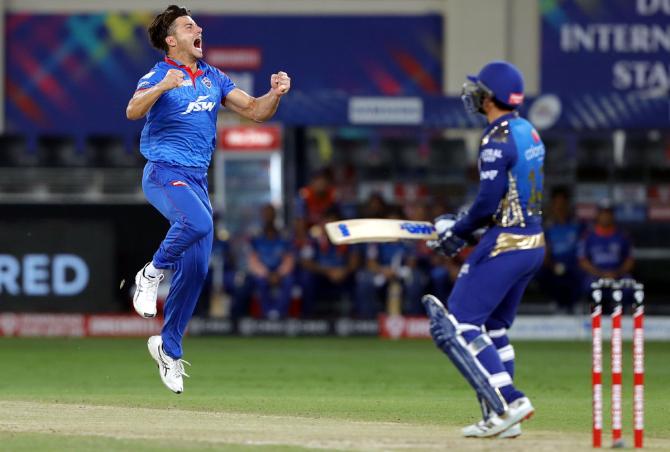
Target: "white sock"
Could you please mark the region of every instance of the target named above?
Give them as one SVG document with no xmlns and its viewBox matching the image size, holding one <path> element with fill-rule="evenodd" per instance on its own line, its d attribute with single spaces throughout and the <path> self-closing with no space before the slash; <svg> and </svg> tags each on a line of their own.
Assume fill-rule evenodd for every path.
<svg viewBox="0 0 670 452">
<path fill-rule="evenodd" d="M 145 276 L 152 277 L 152 278 L 157 277 L 164 272 L 162 271 L 164 270 L 158 269 L 153 265 L 153 261 L 151 261 L 144 270 L 144 272 Z"/>
</svg>

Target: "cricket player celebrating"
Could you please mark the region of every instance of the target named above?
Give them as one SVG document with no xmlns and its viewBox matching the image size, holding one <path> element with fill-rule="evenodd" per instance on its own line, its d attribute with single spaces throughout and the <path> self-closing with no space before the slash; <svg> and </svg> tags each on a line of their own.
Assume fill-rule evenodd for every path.
<svg viewBox="0 0 670 452">
<path fill-rule="evenodd" d="M 513 385 L 514 352 L 506 333 L 514 319 L 518 305 L 528 283 L 543 262 L 544 252 L 541 212 L 543 177 L 544 146 L 534 127 L 514 110 L 523 102 L 523 78 L 518 69 L 507 62 L 493 61 L 485 66 L 477 76 L 469 76 L 463 88 L 462 99 L 468 111 L 482 113 L 489 123 L 482 136 L 478 162 L 480 178 L 479 192 L 472 206 L 462 216 L 444 215 L 436 219 L 437 240 L 429 243 L 430 247 L 448 256 L 454 256 L 468 243 L 474 243 L 473 233 L 478 229 L 487 228 L 477 245 L 462 266 L 446 307 L 433 295 L 425 295 L 423 301 L 430 318 L 430 332 L 436 344 L 449 358 L 476 391 L 484 417 L 482 421 L 464 428 L 463 435 L 469 437 L 514 437 L 521 433 L 519 423 L 532 415 L 534 409 L 529 399 Z"/>
<path fill-rule="evenodd" d="M 182 356 L 182 337 L 193 312 L 206 277 L 213 238 L 212 208 L 208 197 L 207 172 L 215 145 L 217 114 L 221 104 L 247 119 L 261 122 L 273 117 L 281 97 L 290 90 L 290 79 L 284 71 L 271 75 L 271 88 L 264 96 L 255 98 L 237 88 L 227 75 L 203 61 L 203 32 L 185 8 L 172 5 L 154 18 L 148 29 L 151 44 L 167 55 L 140 79 L 134 96 L 130 99 L 126 112 L 128 120 L 147 118 L 141 136 L 140 151 L 148 160 L 143 173 L 143 190 L 147 199 L 170 223 L 170 229 L 150 262 L 137 273 L 133 306 L 142 317 L 156 316 L 157 289 L 167 268 L 175 271 L 164 309 L 164 324 L 160 335 L 150 337 L 148 343 L 150 353 L 158 365 L 161 379 L 168 388 L 179 395 L 183 390 L 183 376 L 188 376 L 184 371 Z"/>
</svg>

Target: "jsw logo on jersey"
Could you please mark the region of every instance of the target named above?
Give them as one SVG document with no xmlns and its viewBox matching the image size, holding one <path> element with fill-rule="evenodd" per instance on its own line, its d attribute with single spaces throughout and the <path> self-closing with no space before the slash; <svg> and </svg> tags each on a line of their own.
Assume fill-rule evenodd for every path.
<svg viewBox="0 0 670 452">
<path fill-rule="evenodd" d="M 205 102 L 203 101 L 209 97 L 209 95 L 204 96 L 198 96 L 197 101 L 190 102 L 186 110 L 180 114 L 184 115 L 192 112 L 205 111 L 212 111 L 215 106 L 215 102 Z"/>
</svg>

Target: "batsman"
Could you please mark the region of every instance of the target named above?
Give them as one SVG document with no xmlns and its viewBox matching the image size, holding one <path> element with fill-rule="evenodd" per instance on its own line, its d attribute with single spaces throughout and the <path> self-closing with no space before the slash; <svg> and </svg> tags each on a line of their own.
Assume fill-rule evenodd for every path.
<svg viewBox="0 0 670 452">
<path fill-rule="evenodd" d="M 430 319 L 430 332 L 438 348 L 444 352 L 475 390 L 482 410 L 483 420 L 462 429 L 465 437 L 515 437 L 521 434 L 520 422 L 530 417 L 535 411 L 528 397 L 513 385 L 515 352 L 506 334 L 514 320 L 519 303 L 529 282 L 543 262 L 545 244 L 542 226 L 543 165 L 545 150 L 538 133 L 528 121 L 520 117 L 517 110 L 523 101 L 524 82 L 521 72 L 509 62 L 493 61 L 482 68 L 477 76 L 468 76 L 461 97 L 467 111 L 485 116 L 488 124 L 482 135 L 478 158 L 480 182 L 478 194 L 470 208 L 458 216 L 448 214 L 438 217 L 435 222 L 438 239 L 427 244 L 438 253 L 453 257 L 467 245 L 476 243 L 475 236 L 484 231 L 475 247 L 462 266 L 446 306 L 433 295 L 423 296 L 423 302 Z"/>
</svg>

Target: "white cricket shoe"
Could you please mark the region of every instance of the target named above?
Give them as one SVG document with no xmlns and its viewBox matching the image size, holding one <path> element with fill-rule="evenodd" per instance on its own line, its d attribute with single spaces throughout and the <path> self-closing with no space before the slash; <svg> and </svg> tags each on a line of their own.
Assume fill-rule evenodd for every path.
<svg viewBox="0 0 670 452">
<path fill-rule="evenodd" d="M 149 264 L 147 263 L 136 275 L 135 281 L 136 287 L 133 299 L 133 304 L 134 308 L 139 315 L 146 318 L 156 317 L 157 312 L 157 295 L 158 287 L 164 276 L 163 274 L 153 277 L 145 275 L 145 269 Z"/>
<path fill-rule="evenodd" d="M 527 397 L 522 397 L 508 404 L 508 410 L 501 416 L 492 416 L 487 419 L 484 424 L 485 431 L 478 437 L 492 437 L 497 436 L 502 433 L 523 421 L 530 418 L 534 412 L 534 408 Z"/>
<path fill-rule="evenodd" d="M 148 348 L 151 355 L 158 365 L 159 373 L 162 381 L 168 389 L 178 394 L 183 393 L 183 376 L 189 377 L 184 368 L 183 363 L 190 365 L 187 361 L 180 359 L 175 359 L 167 355 L 163 349 L 163 343 L 161 335 L 151 336 L 148 340 Z"/>
<path fill-rule="evenodd" d="M 517 437 L 521 435 L 522 433 L 521 427 L 521 423 L 518 423 L 504 431 L 499 434 L 496 438 L 505 439 L 512 439 Z"/>
<path fill-rule="evenodd" d="M 465 437 L 475 438 L 488 437 L 487 433 L 488 431 L 485 420 L 481 420 L 478 422 L 462 428 L 462 435 Z M 493 438 L 507 439 L 516 438 L 522 434 L 521 425 L 519 422 Z"/>
</svg>

